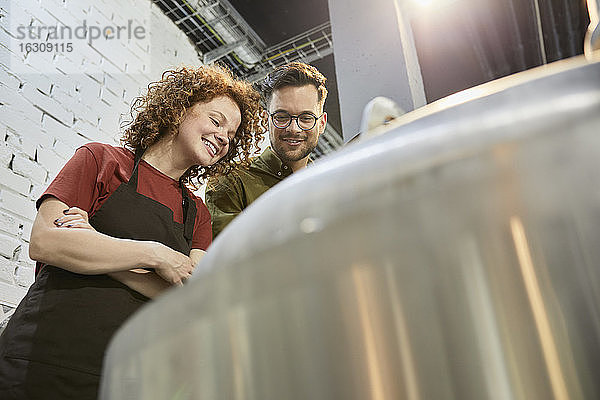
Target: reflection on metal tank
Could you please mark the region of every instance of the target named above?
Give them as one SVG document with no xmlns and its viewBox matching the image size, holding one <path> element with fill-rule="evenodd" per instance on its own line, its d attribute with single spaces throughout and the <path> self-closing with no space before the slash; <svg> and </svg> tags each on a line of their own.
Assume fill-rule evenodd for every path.
<svg viewBox="0 0 600 400">
<path fill-rule="evenodd" d="M 600 72 L 600 65 L 577 58 L 464 91 L 405 115 L 384 128 L 389 132 L 369 141 L 352 146 L 287 179 L 252 205 L 219 236 L 189 283 L 145 307 L 120 330 L 107 353 L 102 399 L 370 399 L 379 400 L 402 399 L 600 399 Z"/>
</svg>

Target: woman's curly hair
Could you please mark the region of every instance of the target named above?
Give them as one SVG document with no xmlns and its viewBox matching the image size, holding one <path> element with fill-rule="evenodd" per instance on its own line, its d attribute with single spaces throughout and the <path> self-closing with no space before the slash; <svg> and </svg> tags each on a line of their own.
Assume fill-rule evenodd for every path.
<svg viewBox="0 0 600 400">
<path fill-rule="evenodd" d="M 263 111 L 260 105 L 260 95 L 249 83 L 235 78 L 227 69 L 214 65 L 195 68 L 184 67 L 164 72 L 160 81 L 150 83 L 146 94 L 138 97 L 133 102 L 130 112 L 131 120 L 125 121 L 122 127 L 125 131 L 121 139 L 122 144 L 134 150 L 146 149 L 170 132 L 176 132 L 184 118 L 187 109 L 200 102 L 207 102 L 217 97 L 224 96 L 230 97 L 239 107 L 241 114 L 241 122 L 234 138 L 230 141 L 229 152 L 212 166 L 194 166 L 187 170 L 181 178 L 182 182 L 194 186 L 193 178 L 200 183 L 211 176 L 228 173 L 232 168 L 239 165 L 246 166 L 250 163 L 250 157 L 258 152 L 258 145 L 266 128 L 266 123 L 261 117 Z"/>
</svg>

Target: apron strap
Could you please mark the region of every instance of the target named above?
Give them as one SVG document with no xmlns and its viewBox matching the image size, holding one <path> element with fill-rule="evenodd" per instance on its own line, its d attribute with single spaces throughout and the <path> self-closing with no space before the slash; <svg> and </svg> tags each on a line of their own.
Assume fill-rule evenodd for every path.
<svg viewBox="0 0 600 400">
<path fill-rule="evenodd" d="M 194 202 L 190 200 L 186 188 L 181 178 L 179 183 L 182 195 L 183 222 L 184 224 L 184 236 L 190 245 L 192 239 L 196 213 L 196 208 Z M 191 213 L 190 211 L 191 206 Z"/>
<path fill-rule="evenodd" d="M 134 167 L 132 171 L 132 174 L 128 182 L 128 184 L 133 186 L 136 192 L 137 192 L 138 177 L 138 166 L 140 162 L 145 151 L 145 149 L 138 148 L 135 152 L 134 163 Z"/>
</svg>

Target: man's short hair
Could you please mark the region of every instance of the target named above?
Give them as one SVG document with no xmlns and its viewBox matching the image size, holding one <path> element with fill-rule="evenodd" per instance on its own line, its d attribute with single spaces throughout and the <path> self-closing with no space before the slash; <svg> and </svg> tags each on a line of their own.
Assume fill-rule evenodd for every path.
<svg viewBox="0 0 600 400">
<path fill-rule="evenodd" d="M 322 108 L 328 93 L 325 85 L 326 81 L 325 76 L 318 71 L 315 67 L 301 62 L 292 62 L 277 68 L 266 76 L 260 85 L 260 88 L 266 108 L 269 105 L 274 91 L 287 86 L 294 86 L 298 87 L 310 84 L 314 85 L 317 90 L 318 96 L 318 102 Z"/>
</svg>

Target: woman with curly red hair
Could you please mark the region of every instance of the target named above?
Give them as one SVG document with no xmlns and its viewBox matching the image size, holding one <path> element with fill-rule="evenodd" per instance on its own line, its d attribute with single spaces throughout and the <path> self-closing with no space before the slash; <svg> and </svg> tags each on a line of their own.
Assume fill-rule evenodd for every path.
<svg viewBox="0 0 600 400">
<path fill-rule="evenodd" d="M 38 212 L 31 232 L 30 257 L 38 262 L 36 280 L 10 320 L 0 340 L 0 397 L 4 399 L 96 399 L 104 351 L 115 330 L 141 305 L 171 285 L 181 285 L 190 275 L 211 241 L 210 217 L 206 205 L 187 188 L 212 175 L 226 173 L 235 165 L 247 163 L 264 130 L 258 93 L 248 83 L 238 80 L 222 68 L 204 66 L 199 68 L 184 68 L 165 72 L 161 80 L 149 85 L 147 94 L 134 100 L 131 112 L 132 119 L 126 126 L 121 148 L 94 142 L 80 147 L 37 202 Z"/>
</svg>

